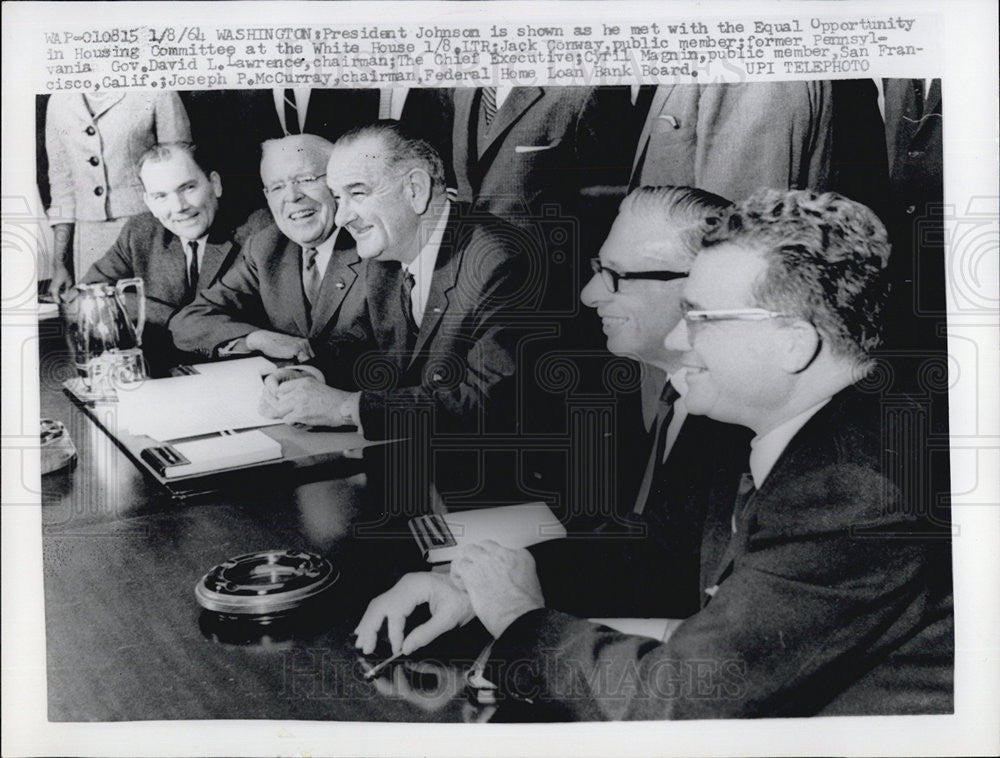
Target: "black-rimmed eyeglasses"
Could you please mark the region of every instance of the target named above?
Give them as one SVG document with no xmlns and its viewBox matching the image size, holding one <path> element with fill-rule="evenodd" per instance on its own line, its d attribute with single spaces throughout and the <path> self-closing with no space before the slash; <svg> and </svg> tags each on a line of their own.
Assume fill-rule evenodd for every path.
<svg viewBox="0 0 1000 758">
<path fill-rule="evenodd" d="M 631 280 L 645 280 L 668 281 L 687 277 L 688 273 L 669 271 L 618 272 L 602 265 L 599 258 L 591 258 L 591 267 L 594 273 L 600 276 L 605 286 L 610 293 L 617 293 L 619 289 L 619 282 L 624 279 Z"/>
</svg>

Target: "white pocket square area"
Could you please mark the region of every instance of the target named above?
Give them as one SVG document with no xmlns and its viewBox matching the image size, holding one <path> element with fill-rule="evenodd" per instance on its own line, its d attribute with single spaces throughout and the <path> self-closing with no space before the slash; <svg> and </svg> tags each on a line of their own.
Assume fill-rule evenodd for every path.
<svg viewBox="0 0 1000 758">
<path fill-rule="evenodd" d="M 526 153 L 543 151 L 551 149 L 557 146 L 560 143 L 556 142 L 548 145 L 519 145 L 515 146 L 515 153 Z"/>
</svg>

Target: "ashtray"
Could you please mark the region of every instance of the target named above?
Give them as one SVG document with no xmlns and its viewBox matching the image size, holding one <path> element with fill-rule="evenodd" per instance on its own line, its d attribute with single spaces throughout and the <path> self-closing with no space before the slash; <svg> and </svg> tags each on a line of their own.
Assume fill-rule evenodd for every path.
<svg viewBox="0 0 1000 758">
<path fill-rule="evenodd" d="M 199 604 L 208 611 L 225 616 L 265 623 L 283 617 L 316 599 L 336 583 L 340 574 L 326 558 L 306 551 L 270 550 L 238 556 L 230 559 L 210 570 L 195 586 L 195 595 Z"/>
</svg>

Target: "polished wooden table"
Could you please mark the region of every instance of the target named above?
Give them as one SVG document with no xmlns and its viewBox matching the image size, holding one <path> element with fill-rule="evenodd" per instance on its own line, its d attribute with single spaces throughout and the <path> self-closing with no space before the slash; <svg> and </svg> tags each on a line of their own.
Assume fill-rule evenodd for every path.
<svg viewBox="0 0 1000 758">
<path fill-rule="evenodd" d="M 386 501 L 399 496 L 390 472 L 399 461 L 396 445 L 369 449 L 353 469 L 329 469 L 299 481 L 254 482 L 181 503 L 140 470 L 60 389 L 68 375 L 58 322 L 42 323 L 41 416 L 64 421 L 78 450 L 78 462 L 72 468 L 43 476 L 43 539 L 49 720 L 58 721 L 263 718 L 374 721 L 455 721 L 482 718 L 465 697 L 460 663 L 468 663 L 482 639 L 468 629 L 463 636 L 470 645 L 432 649 L 427 654 L 442 666 L 414 671 L 397 667 L 375 683 L 364 681 L 350 634 L 368 600 L 403 572 L 422 567 L 421 558 L 401 519 L 384 519 Z M 233 625 L 203 612 L 193 595 L 196 582 L 215 565 L 234 555 L 275 548 L 309 550 L 327 556 L 341 572 L 340 579 L 313 613 L 267 626 Z"/>
</svg>

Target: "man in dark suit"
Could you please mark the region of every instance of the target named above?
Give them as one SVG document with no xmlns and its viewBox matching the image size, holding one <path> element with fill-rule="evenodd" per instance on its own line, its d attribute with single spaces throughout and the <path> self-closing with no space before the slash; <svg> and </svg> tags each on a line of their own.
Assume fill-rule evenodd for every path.
<svg viewBox="0 0 1000 758">
<path fill-rule="evenodd" d="M 702 609 L 689 619 L 657 629 L 658 640 L 631 636 L 545 608 L 529 554 L 486 542 L 468 548 L 447 577 L 424 583 L 410 603 L 426 599 L 454 624 L 468 619 L 471 608 L 497 640 L 493 648 L 494 675 L 507 693 L 553 709 L 562 719 L 750 717 L 831 714 L 944 713 L 953 711 L 953 625 L 948 518 L 936 510 L 937 492 L 912 482 L 913 438 L 896 439 L 892 405 L 908 410 L 911 400 L 889 403 L 855 384 L 871 365 L 870 353 L 879 343 L 878 321 L 888 247 L 885 229 L 870 210 L 835 194 L 765 191 L 738 204 L 707 238 L 684 286 L 685 317 L 666 342 L 686 351 L 688 410 L 754 430 L 748 473 L 728 472 L 715 481 L 702 550 Z"/>
<path fill-rule="evenodd" d="M 677 387 L 684 388 L 679 351 L 666 349 L 664 339 L 681 318 L 681 289 L 705 233 L 730 203 L 721 197 L 688 187 L 641 187 L 627 195 L 593 266 L 595 274 L 581 292 L 581 302 L 598 312 L 611 354 L 640 362 L 640 391 L 632 396 L 620 395 L 614 436 L 604 440 L 607 457 L 601 468 L 617 474 L 617 511 L 606 507 L 603 521 L 592 534 L 585 533 L 568 540 L 545 542 L 531 548 L 549 606 L 578 615 L 684 617 L 698 610 L 698 558 L 705 502 L 689 495 L 702 489 L 726 450 L 743 448 L 747 439 L 741 429 L 689 414 Z M 713 449 L 717 456 L 705 456 L 705 449 Z"/>
<path fill-rule="evenodd" d="M 135 217 L 127 223 L 114 245 L 84 276 L 83 283 L 112 282 L 129 277 L 141 277 L 145 284 L 146 306 L 145 352 L 152 369 L 165 368 L 180 357 L 175 352 L 167 327 L 177 310 L 191 302 L 198 290 L 214 284 L 238 256 L 242 239 L 250 230 L 244 229 L 236 233 L 217 221 L 222 184 L 218 173 L 201 164 L 196 148 L 188 143 L 166 143 L 154 146 L 139 159 L 139 173 L 144 189 L 144 200 L 150 212 Z"/>
<path fill-rule="evenodd" d="M 355 286 L 360 263 L 347 234 L 339 235 L 334 220 L 337 205 L 323 178 L 333 144 L 315 135 L 300 135 L 264 142 L 260 178 L 275 222 L 250 238 L 238 263 L 172 320 L 171 329 L 179 347 L 215 357 L 256 351 L 273 358 L 306 360 L 314 355 L 310 341 L 322 339 L 328 330 L 349 325 L 363 306 L 362 286 Z"/>
<path fill-rule="evenodd" d="M 883 85 L 886 141 L 891 186 L 889 219 L 893 251 L 890 261 L 890 273 L 894 288 L 890 302 L 887 342 L 890 347 L 911 350 L 946 352 L 943 324 L 946 310 L 945 295 L 943 176 L 943 128 L 941 79 L 885 79 Z"/>
<path fill-rule="evenodd" d="M 450 202 L 445 191 L 443 163 L 434 149 L 394 121 L 381 121 L 346 134 L 336 143 L 327 168 L 327 181 L 338 204 L 336 223 L 350 232 L 365 263 L 366 310 L 349 333 L 335 333 L 318 349 L 310 377 L 303 377 L 304 367 L 283 370 L 268 378 L 263 402 L 266 411 L 289 422 L 334 426 L 356 423 L 368 439 L 381 439 L 402 433 L 396 426 L 407 408 L 431 405 L 434 429 L 478 430 L 511 422 L 516 343 L 523 333 L 516 328 L 516 309 L 534 306 L 527 276 L 530 256 L 512 244 L 517 234 L 499 220 Z"/>
</svg>

